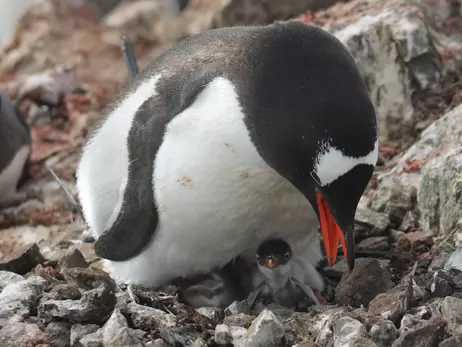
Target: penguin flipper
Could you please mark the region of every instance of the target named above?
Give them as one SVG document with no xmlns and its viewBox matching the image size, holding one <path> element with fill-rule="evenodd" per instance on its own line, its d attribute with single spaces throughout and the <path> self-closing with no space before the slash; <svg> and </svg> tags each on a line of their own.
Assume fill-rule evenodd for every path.
<svg viewBox="0 0 462 347">
<path fill-rule="evenodd" d="M 301 282 L 295 278 L 290 278 L 289 280 L 291 281 L 294 286 L 296 286 L 300 287 L 309 298 L 317 305 L 319 305 L 320 304 L 312 288 Z"/>
<path fill-rule="evenodd" d="M 140 254 L 150 243 L 157 229 L 159 218 L 155 201 L 153 181 L 154 161 L 157 151 L 161 144 L 164 130 L 167 122 L 166 117 L 161 113 L 166 111 L 164 106 L 158 97 L 154 95 L 143 102 L 136 112 L 127 138 L 128 156 L 128 176 L 122 192 L 122 202 L 113 223 L 108 223 L 104 231 L 97 239 L 94 244 L 95 252 L 100 257 L 113 261 L 126 261 Z"/>
</svg>

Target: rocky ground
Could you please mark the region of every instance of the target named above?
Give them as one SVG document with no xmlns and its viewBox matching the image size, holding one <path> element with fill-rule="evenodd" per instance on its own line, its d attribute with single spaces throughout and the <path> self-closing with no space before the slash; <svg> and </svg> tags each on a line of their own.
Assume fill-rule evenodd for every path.
<svg viewBox="0 0 462 347">
<path fill-rule="evenodd" d="M 462 85 L 460 81 L 462 62 L 462 19 L 460 2 L 456 0 L 354 0 L 322 9 L 316 1 L 263 1 L 195 0 L 181 13 L 175 13 L 152 1 L 134 1 L 122 8 L 115 8 L 100 21 L 99 12 L 82 1 L 45 0 L 34 6 L 21 20 L 16 37 L 0 58 L 0 88 L 17 100 L 27 97 L 20 105 L 31 127 L 33 141 L 27 202 L 0 211 L 0 346 L 295 346 L 431 346 L 462 346 L 462 247 L 462 141 Z M 341 256 L 334 267 L 325 269 L 327 304 L 309 307 L 308 312 L 294 312 L 283 307 L 258 305 L 251 310 L 242 302 L 236 302 L 224 310 L 212 308 L 193 309 L 179 302 L 174 286 L 165 292 L 154 292 L 145 288 L 117 286 L 101 268 L 101 260 L 95 256 L 79 211 L 46 168 L 52 168 L 69 192 L 75 195 L 75 169 L 80 149 L 89 129 L 101 116 L 101 111 L 129 81 L 119 46 L 120 34 L 128 35 L 132 40 L 141 69 L 179 38 L 223 25 L 258 24 L 289 18 L 319 25 L 332 32 L 350 49 L 364 75 L 377 111 L 380 128 L 380 157 L 376 172 L 361 202 L 356 216 L 357 266 L 351 274 Z"/>
</svg>

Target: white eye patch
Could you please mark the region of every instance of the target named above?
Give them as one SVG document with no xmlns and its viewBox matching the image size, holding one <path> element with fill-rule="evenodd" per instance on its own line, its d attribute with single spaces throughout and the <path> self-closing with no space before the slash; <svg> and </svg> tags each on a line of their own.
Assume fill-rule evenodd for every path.
<svg viewBox="0 0 462 347">
<path fill-rule="evenodd" d="M 325 186 L 333 182 L 337 179 L 351 170 L 356 166 L 362 164 L 376 165 L 378 157 L 378 141 L 376 141 L 374 148 L 371 152 L 364 156 L 360 157 L 351 157 L 344 154 L 338 149 L 333 147 L 327 142 L 323 142 L 320 147 L 313 171 L 316 174 L 312 176 L 320 186 Z"/>
</svg>

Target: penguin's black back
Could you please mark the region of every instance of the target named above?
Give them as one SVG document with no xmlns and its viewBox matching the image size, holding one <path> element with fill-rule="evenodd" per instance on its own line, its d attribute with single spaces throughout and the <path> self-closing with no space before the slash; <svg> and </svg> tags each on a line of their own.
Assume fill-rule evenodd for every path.
<svg viewBox="0 0 462 347">
<path fill-rule="evenodd" d="M 234 84 L 244 112 L 246 124 L 253 142 L 263 159 L 283 176 L 286 169 L 294 171 L 290 166 L 297 162 L 296 170 L 308 173 L 313 169 L 311 159 L 315 157 L 319 144 L 320 134 L 328 133 L 332 145 L 342 151 L 346 155 L 354 157 L 364 156 L 373 150 L 376 134 L 371 128 L 358 133 L 366 118 L 375 128 L 375 111 L 368 97 L 367 89 L 351 55 L 338 39 L 320 28 L 294 21 L 276 23 L 266 26 L 230 27 L 212 30 L 181 40 L 147 67 L 121 95 L 112 108 L 146 80 L 156 75 L 162 76 L 156 86 L 156 96 L 148 99 L 136 112 L 128 137 L 129 174 L 123 207 L 112 227 L 104 232 L 96 242 L 95 249 L 99 256 L 116 261 L 126 260 L 140 253 L 149 243 L 157 227 L 158 220 L 157 211 L 152 211 L 152 206 L 157 206 L 153 194 L 152 184 L 153 170 L 152 163 L 161 144 L 165 128 L 169 121 L 191 105 L 197 96 L 210 81 L 217 77 L 225 77 Z M 128 240 L 126 230 L 136 230 Z M 307 154 L 306 147 L 313 151 Z"/>
</svg>

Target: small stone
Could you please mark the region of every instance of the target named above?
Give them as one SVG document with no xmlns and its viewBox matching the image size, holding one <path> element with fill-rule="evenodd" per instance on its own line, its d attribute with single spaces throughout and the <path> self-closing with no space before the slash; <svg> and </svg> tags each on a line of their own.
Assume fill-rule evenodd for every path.
<svg viewBox="0 0 462 347">
<path fill-rule="evenodd" d="M 431 271 L 439 270 L 445 268 L 445 266 L 447 263 L 450 257 L 450 254 L 446 252 L 441 252 L 440 254 L 436 255 L 434 255 L 432 262 L 429 266 L 428 270 Z"/>
<path fill-rule="evenodd" d="M 66 253 L 62 258 L 59 263 L 61 268 L 85 268 L 89 265 L 88 264 L 81 252 L 76 248 L 74 247 L 70 247 L 66 252 Z"/>
<path fill-rule="evenodd" d="M 218 324 L 223 320 L 224 314 L 223 310 L 217 307 L 203 307 L 196 309 L 197 312 L 210 319 L 214 324 Z"/>
<path fill-rule="evenodd" d="M 53 338 L 53 342 L 52 347 L 66 347 L 70 346 L 70 334 L 71 324 L 67 322 L 50 322 L 43 332 L 50 334 Z"/>
<path fill-rule="evenodd" d="M 247 333 L 247 329 L 239 326 L 231 326 L 229 327 L 232 337 L 232 341 L 233 345 L 238 345 L 240 341 L 245 335 Z"/>
<path fill-rule="evenodd" d="M 433 273 L 433 275 L 432 279 L 427 283 L 426 288 L 432 295 L 434 297 L 445 297 L 450 295 L 453 291 L 453 290 L 447 279 L 443 276 L 442 275 L 442 271 L 437 271 Z"/>
<path fill-rule="evenodd" d="M 146 347 L 168 347 L 162 339 L 156 339 L 156 340 L 148 342 L 146 345 Z M 194 347 L 194 345 L 192 346 Z"/>
<path fill-rule="evenodd" d="M 33 269 L 36 266 L 46 260 L 41 253 L 38 245 L 34 243 L 23 246 L 17 249 L 13 252 L 9 254 L 0 261 L 0 270 L 5 271 L 13 272 L 22 275 L 27 273 Z"/>
<path fill-rule="evenodd" d="M 245 300 L 243 301 L 235 301 L 226 308 L 224 312 L 225 316 L 234 316 L 240 313 L 250 314 L 250 309 L 248 306 L 246 301 Z"/>
<path fill-rule="evenodd" d="M 0 271 L 0 292 L 8 285 L 19 282 L 25 279 L 24 277 L 15 273 L 7 271 Z"/>
<path fill-rule="evenodd" d="M 105 322 L 115 306 L 116 300 L 114 293 L 103 285 L 95 289 L 85 292 L 80 300 L 46 300 L 41 302 L 38 308 L 38 316 L 47 319 L 54 318 L 61 318 L 81 323 L 84 322 Z"/>
<path fill-rule="evenodd" d="M 369 304 L 368 312 L 374 315 L 380 316 L 393 322 L 397 322 L 401 317 L 411 306 L 413 295 L 413 291 L 412 282 L 409 282 L 398 286 L 384 293 L 377 295 Z"/>
<path fill-rule="evenodd" d="M 244 313 L 240 313 L 234 316 L 229 316 L 224 318 L 223 323 L 228 325 L 231 326 L 239 326 L 244 328 L 248 328 L 251 324 L 253 320 L 255 317 Z"/>
<path fill-rule="evenodd" d="M 116 290 L 116 284 L 114 280 L 105 271 L 92 267 L 88 268 L 65 268 L 61 270 L 61 273 L 64 277 L 66 281 L 70 284 L 89 290 L 97 288 L 104 284 L 109 290 Z"/>
<path fill-rule="evenodd" d="M 413 316 L 410 314 L 405 314 L 401 320 L 400 329 L 401 333 L 405 333 L 405 332 L 418 329 L 426 323 L 426 320 L 420 318 L 415 316 Z"/>
<path fill-rule="evenodd" d="M 433 247 L 433 234 L 429 232 L 419 231 L 414 231 L 416 232 L 412 232 L 406 233 L 404 237 L 408 240 L 409 240 L 410 248 L 413 251 L 422 249 L 422 247 L 431 248 L 432 245 Z M 402 242 L 404 241 L 400 241 L 401 239 L 398 242 Z"/>
<path fill-rule="evenodd" d="M 448 330 L 453 334 L 462 334 L 462 300 L 454 297 L 449 296 L 444 298 L 440 305 L 440 310 L 442 315 L 446 320 L 448 324 Z"/>
<path fill-rule="evenodd" d="M 62 284 L 57 284 L 57 285 L 53 287 L 49 293 L 47 293 L 47 298 L 57 300 L 79 300 L 82 296 L 82 295 L 78 287 L 74 285 Z"/>
<path fill-rule="evenodd" d="M 30 315 L 31 310 L 35 309 L 38 300 L 42 294 L 43 290 L 44 280 L 37 277 L 32 277 L 6 286 L 0 294 L 0 327 L 10 318 L 16 315 L 26 317 Z"/>
<path fill-rule="evenodd" d="M 372 237 L 365 239 L 358 244 L 357 246 L 357 250 L 362 251 L 366 250 L 369 251 L 381 251 L 389 249 L 389 246 L 388 237 L 384 236 L 379 236 L 375 237 Z"/>
<path fill-rule="evenodd" d="M 194 341 L 199 337 L 200 337 L 198 331 L 194 327 L 188 326 L 176 326 L 168 329 L 162 330 L 160 331 L 160 335 L 167 345 L 168 346 L 186 346 Z M 211 334 L 213 337 L 214 332 L 212 329 Z"/>
<path fill-rule="evenodd" d="M 454 269 L 461 271 L 462 271 L 462 245 L 460 245 L 450 256 L 447 262 L 443 268 L 447 270 Z"/>
<path fill-rule="evenodd" d="M 333 336 L 335 345 L 344 346 L 350 346 L 354 340 L 358 338 L 367 336 L 367 332 L 365 326 L 357 320 L 347 316 L 337 319 L 333 325 Z"/>
<path fill-rule="evenodd" d="M 460 335 L 453 336 L 447 339 L 446 339 L 439 343 L 438 347 L 458 347 L 462 346 L 462 334 L 458 334 Z"/>
<path fill-rule="evenodd" d="M 243 347 L 280 347 L 285 331 L 284 326 L 272 312 L 266 309 L 265 309 L 255 318 L 244 337 L 239 341 L 238 346 Z"/>
<path fill-rule="evenodd" d="M 372 340 L 380 347 L 387 347 L 391 345 L 393 341 L 397 339 L 399 334 L 398 330 L 394 324 L 390 320 L 382 319 L 376 323 L 372 326 L 369 332 Z"/>
<path fill-rule="evenodd" d="M 440 341 L 444 334 L 444 329 L 446 324 L 444 320 L 439 316 L 433 317 L 420 327 L 414 330 L 410 330 L 405 332 L 401 334 L 399 338 L 393 342 L 392 347 L 421 347 L 434 346 Z"/>
<path fill-rule="evenodd" d="M 72 325 L 70 333 L 70 342 L 71 346 L 78 346 L 79 342 L 83 336 L 91 334 L 95 332 L 99 329 L 99 326 L 94 324 L 82 325 L 77 323 Z"/>
<path fill-rule="evenodd" d="M 115 309 L 111 316 L 101 329 L 94 333 L 84 336 L 80 341 L 81 345 L 84 347 L 104 346 L 119 347 L 144 347 L 140 340 L 137 331 L 129 328 L 125 318 L 118 309 Z"/>
<path fill-rule="evenodd" d="M 351 273 L 347 272 L 343 276 L 335 291 L 336 299 L 337 302 L 343 305 L 348 305 L 354 307 L 366 306 L 379 294 L 384 292 L 393 287 L 393 282 L 391 281 L 391 277 L 387 270 L 383 267 L 377 259 L 371 258 L 357 260 L 355 267 Z"/>
<path fill-rule="evenodd" d="M 374 211 L 370 209 L 358 207 L 355 216 L 355 223 L 358 225 L 355 228 L 355 235 L 358 239 L 362 239 L 375 236 L 382 236 L 390 223 L 389 217 L 386 214 Z"/>
<path fill-rule="evenodd" d="M 157 327 L 163 329 L 170 327 L 176 326 L 176 317 L 172 314 L 167 313 L 161 310 L 147 306 L 140 305 L 132 302 L 125 307 L 127 308 L 120 310 L 125 314 L 130 317 L 134 328 L 138 329 L 147 330 L 152 327 Z"/>
<path fill-rule="evenodd" d="M 225 324 L 218 324 L 215 329 L 215 334 L 214 339 L 215 337 L 215 343 L 219 345 L 225 345 L 230 344 L 233 342 L 233 338 L 230 331 L 229 327 Z"/>
<path fill-rule="evenodd" d="M 32 324 L 21 321 L 21 317 L 16 316 L 11 319 L 5 323 L 0 331 L 0 346 L 10 346 L 12 341 L 18 344 L 13 346 L 36 346 L 40 344 L 44 344 L 48 347 L 47 343 L 53 340 L 53 336 L 40 330 L 36 324 Z"/>
</svg>

